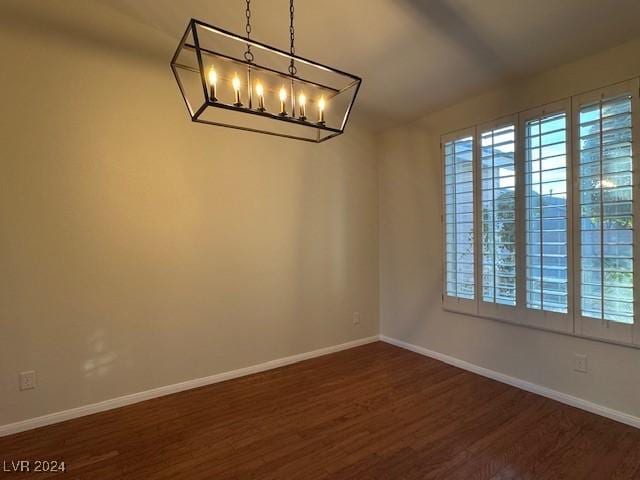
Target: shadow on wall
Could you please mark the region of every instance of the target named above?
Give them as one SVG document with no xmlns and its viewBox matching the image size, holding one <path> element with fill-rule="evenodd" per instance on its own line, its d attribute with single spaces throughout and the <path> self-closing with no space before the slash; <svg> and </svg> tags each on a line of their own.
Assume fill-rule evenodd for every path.
<svg viewBox="0 0 640 480">
<path fill-rule="evenodd" d="M 341 304 L 348 294 L 349 248 L 349 241 L 351 234 L 349 216 L 354 209 L 350 202 L 348 191 L 348 160 L 340 155 L 328 153 L 332 145 L 325 144 L 316 146 L 312 152 L 312 156 L 301 163 L 298 182 L 299 196 L 302 200 L 294 211 L 295 217 L 288 223 L 294 227 L 293 237 L 296 248 L 291 253 L 294 257 L 294 282 L 295 288 L 292 297 L 295 319 L 305 314 L 305 306 L 315 304 L 313 311 L 317 322 L 296 322 L 289 331 L 289 350 L 294 351 L 299 338 L 313 337 L 323 331 L 317 327 L 323 324 L 323 319 L 340 317 L 341 312 L 335 310 L 334 305 Z M 350 137 L 343 136 L 333 141 L 354 143 Z"/>
<path fill-rule="evenodd" d="M 125 23 L 112 12 L 101 6 L 97 8 L 94 2 L 20 2 L 3 0 L 0 4 L 0 27 L 4 30 L 15 30 L 19 35 L 27 31 L 43 39 L 43 49 L 52 37 L 69 43 L 76 47 L 86 46 L 95 48 L 107 53 L 123 55 L 137 62 L 156 64 L 168 64 L 174 49 L 169 38 L 159 42 L 160 35 L 148 35 L 149 28 L 140 24 L 136 29 L 133 23 Z"/>
<path fill-rule="evenodd" d="M 454 8 L 447 0 L 397 0 L 399 5 L 403 5 L 422 18 L 429 24 L 430 28 L 438 30 L 444 37 L 448 38 L 462 50 L 468 52 L 471 59 L 476 62 L 476 67 L 486 72 L 503 71 L 505 67 L 504 63 L 489 44 L 485 41 L 481 33 L 474 28 L 473 24 L 466 20 L 461 10 Z"/>
<path fill-rule="evenodd" d="M 398 324 L 394 335 L 411 339 L 419 338 L 429 326 L 432 316 L 440 306 L 442 253 L 437 247 L 442 237 L 439 217 L 441 188 L 439 170 L 433 171 L 427 155 L 431 149 L 424 131 L 419 128 L 405 131 L 395 139 L 394 145 L 401 156 L 392 158 L 393 182 L 386 185 L 386 190 L 381 192 L 381 197 L 386 197 L 387 208 L 392 209 L 386 213 L 388 225 L 383 230 L 389 247 L 380 253 L 386 258 L 384 268 L 389 274 L 384 288 L 389 292 L 393 292 L 388 300 L 393 312 L 402 312 L 400 316 L 408 320 L 403 324 Z M 412 248 L 416 244 L 422 247 L 418 249 Z"/>
</svg>

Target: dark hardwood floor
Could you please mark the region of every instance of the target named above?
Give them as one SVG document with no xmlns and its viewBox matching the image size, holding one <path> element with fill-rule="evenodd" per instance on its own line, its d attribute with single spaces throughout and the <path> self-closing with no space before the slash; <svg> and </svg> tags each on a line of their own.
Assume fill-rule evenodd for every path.
<svg viewBox="0 0 640 480">
<path fill-rule="evenodd" d="M 640 430 L 593 415 L 383 343 L 375 343 L 263 373 L 168 396 L 0 439 L 0 462 L 22 459 L 52 459 L 66 461 L 67 472 L 53 478 L 96 479 L 306 479 L 493 479 L 640 479 Z M 0 477 L 49 478 L 53 475 L 29 473 L 11 474 L 0 472 Z"/>
</svg>

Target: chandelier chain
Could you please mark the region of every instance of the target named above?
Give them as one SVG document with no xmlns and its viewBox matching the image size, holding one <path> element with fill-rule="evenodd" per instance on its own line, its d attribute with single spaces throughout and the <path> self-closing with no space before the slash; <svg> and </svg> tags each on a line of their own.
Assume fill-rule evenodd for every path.
<svg viewBox="0 0 640 480">
<path fill-rule="evenodd" d="M 294 6 L 294 0 L 290 0 L 290 25 L 289 29 L 290 37 L 290 52 L 292 56 L 295 55 L 295 36 L 294 15 L 295 11 Z M 291 59 L 289 67 L 289 72 L 292 76 L 296 76 L 297 70 L 293 58 Z"/>
<path fill-rule="evenodd" d="M 250 20 L 251 20 L 250 0 L 246 0 L 246 7 L 245 12 L 246 20 L 246 24 L 245 28 L 247 40 L 250 40 L 250 36 L 251 34 L 252 28 Z M 247 42 L 247 48 L 244 54 L 244 57 L 246 61 L 251 63 L 255 57 L 251 51 L 251 45 Z"/>
</svg>

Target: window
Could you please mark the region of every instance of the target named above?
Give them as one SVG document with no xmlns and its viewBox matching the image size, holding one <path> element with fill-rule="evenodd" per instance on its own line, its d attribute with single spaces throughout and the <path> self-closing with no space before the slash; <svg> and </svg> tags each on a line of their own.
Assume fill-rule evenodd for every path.
<svg viewBox="0 0 640 480">
<path fill-rule="evenodd" d="M 567 234 L 568 225 L 567 174 L 567 116 L 564 111 L 531 119 L 525 122 L 525 186 L 526 194 L 525 211 L 526 307 L 530 309 L 564 313 L 568 313 L 568 257 L 569 253 Z"/>
<path fill-rule="evenodd" d="M 516 183 L 515 168 L 515 126 L 511 124 L 486 131 L 481 134 L 480 154 L 481 166 L 481 222 L 482 226 L 481 239 L 482 263 L 482 298 L 483 302 L 516 306 L 516 208 L 515 187 Z"/>
<path fill-rule="evenodd" d="M 631 96 L 626 95 L 581 106 L 579 116 L 579 182 L 581 257 L 581 311 L 583 316 L 631 324 L 633 323 L 633 209 Z"/>
<path fill-rule="evenodd" d="M 445 247 L 446 253 L 445 268 L 445 292 L 447 296 L 463 299 L 473 300 L 475 296 L 474 243 L 474 223 L 473 138 L 470 134 L 445 142 L 443 146 L 445 173 L 444 177 L 445 197 L 445 230 L 446 240 Z"/>
<path fill-rule="evenodd" d="M 640 78 L 583 94 L 481 125 L 442 138 L 444 205 L 443 305 L 446 309 L 586 337 L 640 346 L 640 309 L 636 303 L 640 294 L 640 259 L 636 258 L 640 241 L 640 231 L 633 227 L 639 208 L 637 172 L 640 160 Z"/>
</svg>

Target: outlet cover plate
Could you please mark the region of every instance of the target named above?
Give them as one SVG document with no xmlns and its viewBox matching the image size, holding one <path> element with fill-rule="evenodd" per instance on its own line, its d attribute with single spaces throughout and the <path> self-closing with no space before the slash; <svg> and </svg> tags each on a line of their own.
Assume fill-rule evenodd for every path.
<svg viewBox="0 0 640 480">
<path fill-rule="evenodd" d="M 33 389 L 37 387 L 36 380 L 36 372 L 32 370 L 28 371 L 20 372 L 19 376 L 20 382 L 20 389 L 21 391 Z"/>
<path fill-rule="evenodd" d="M 574 370 L 581 373 L 587 373 L 588 370 L 587 365 L 587 355 L 583 354 L 577 354 L 575 355 L 574 364 Z"/>
</svg>

